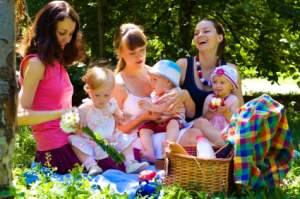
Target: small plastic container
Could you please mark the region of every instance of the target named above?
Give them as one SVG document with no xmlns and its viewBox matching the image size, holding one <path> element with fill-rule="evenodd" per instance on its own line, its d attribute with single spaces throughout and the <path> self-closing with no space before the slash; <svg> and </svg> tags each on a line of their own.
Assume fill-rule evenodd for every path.
<svg viewBox="0 0 300 199">
<path fill-rule="evenodd" d="M 212 146 L 208 140 L 203 136 L 197 136 L 197 157 L 199 158 L 208 159 L 212 159 L 216 158 L 215 153 L 212 147 Z"/>
</svg>

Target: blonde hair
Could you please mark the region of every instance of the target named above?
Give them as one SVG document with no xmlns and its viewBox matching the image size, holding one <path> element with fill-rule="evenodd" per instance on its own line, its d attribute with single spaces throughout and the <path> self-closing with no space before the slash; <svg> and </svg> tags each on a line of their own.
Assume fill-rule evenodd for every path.
<svg viewBox="0 0 300 199">
<path fill-rule="evenodd" d="M 115 52 L 117 55 L 119 60 L 118 61 L 115 71 L 115 73 L 117 73 L 121 71 L 125 68 L 126 64 L 124 60 L 123 59 L 119 57 L 119 52 L 124 44 L 129 48 L 127 49 L 133 50 L 139 47 L 143 47 L 143 46 L 147 45 L 147 39 L 143 31 L 142 27 L 139 26 L 131 23 L 126 23 L 128 24 L 123 24 L 119 27 L 118 31 L 115 35 L 114 44 Z"/>
<path fill-rule="evenodd" d="M 97 66 L 93 66 L 87 70 L 86 74 L 82 77 L 82 81 L 85 82 L 84 89 L 85 91 L 90 90 L 94 90 L 102 88 L 105 86 L 110 86 L 113 90 L 113 88 L 115 84 L 115 80 L 113 72 L 110 69 L 102 67 Z"/>
</svg>

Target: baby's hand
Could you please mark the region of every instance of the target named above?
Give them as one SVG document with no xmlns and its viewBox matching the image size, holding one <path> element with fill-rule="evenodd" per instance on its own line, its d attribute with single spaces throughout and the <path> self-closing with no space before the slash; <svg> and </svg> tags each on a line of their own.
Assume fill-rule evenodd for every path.
<svg viewBox="0 0 300 199">
<path fill-rule="evenodd" d="M 138 103 L 139 107 L 144 110 L 150 110 L 151 108 L 151 103 L 149 101 L 145 100 L 140 100 Z"/>
<path fill-rule="evenodd" d="M 88 125 L 87 124 L 87 123 L 85 119 L 85 114 L 87 114 L 83 111 L 79 109 L 79 116 L 80 118 L 79 123 L 79 127 L 80 129 Z"/>
<path fill-rule="evenodd" d="M 78 135 L 80 135 L 84 134 L 84 131 L 83 133 L 82 128 L 77 128 L 74 133 Z"/>
<path fill-rule="evenodd" d="M 130 118 L 133 116 L 131 114 L 127 113 L 123 113 L 120 115 L 115 115 L 116 122 L 119 124 L 123 124 L 127 121 L 131 119 Z"/>
<path fill-rule="evenodd" d="M 229 110 L 230 109 L 226 106 L 224 105 L 220 105 L 222 106 L 218 106 L 216 109 L 216 112 L 223 114 L 227 113 Z"/>
</svg>

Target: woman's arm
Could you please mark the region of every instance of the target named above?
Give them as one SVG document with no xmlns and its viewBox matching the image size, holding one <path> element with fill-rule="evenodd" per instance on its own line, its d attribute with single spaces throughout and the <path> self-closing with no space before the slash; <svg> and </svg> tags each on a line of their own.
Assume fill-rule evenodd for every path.
<svg viewBox="0 0 300 199">
<path fill-rule="evenodd" d="M 193 118 L 196 112 L 195 102 L 193 100 L 191 96 L 187 90 L 186 89 L 182 89 L 183 93 L 182 94 L 184 100 L 183 101 L 183 102 L 185 106 L 186 112 L 186 116 L 190 118 Z M 180 66 L 181 70 L 181 72 L 180 85 L 182 86 L 186 76 L 187 64 L 188 64 L 187 59 L 188 58 L 179 58 L 176 63 Z"/>
<path fill-rule="evenodd" d="M 180 86 L 181 84 L 182 86 L 185 79 L 187 67 L 187 58 L 181 58 L 177 60 L 176 63 L 180 66 L 181 70 L 180 82 Z"/>
<path fill-rule="evenodd" d="M 19 96 L 21 106 L 25 109 L 31 109 L 31 108 L 36 91 L 40 80 L 43 79 L 45 68 L 44 64 L 37 58 L 35 57 L 30 59 L 29 59 L 24 71 L 23 72 L 24 76 L 23 79 L 23 83 Z"/>
<path fill-rule="evenodd" d="M 157 120 L 160 118 L 160 114 L 158 113 L 154 113 L 147 111 L 144 112 L 144 113 L 134 118 L 128 118 L 130 119 L 125 118 L 125 122 L 118 124 L 117 123 L 117 128 L 123 132 L 129 134 L 136 128 L 144 122 L 150 120 Z M 116 100 L 121 110 L 123 109 L 123 105 L 128 95 L 127 91 L 126 90 L 123 86 L 124 85 L 116 84 L 114 89 L 113 92 L 113 96 Z M 127 114 L 125 113 L 124 113 L 125 115 Z"/>
<path fill-rule="evenodd" d="M 195 104 L 192 98 L 187 90 L 183 89 L 182 90 L 183 100 L 184 98 L 183 102 L 186 110 L 186 116 L 190 118 L 194 117 L 195 113 L 195 108 L 196 110 Z"/>
<path fill-rule="evenodd" d="M 20 104 L 18 109 L 17 120 L 18 125 L 33 125 L 59 118 L 63 112 L 63 110 L 43 111 L 37 111 L 31 110 L 32 105 L 33 101 L 39 82 L 44 76 L 45 67 L 43 63 L 37 58 L 30 58 L 23 72 L 24 76 L 23 84 L 19 96 Z"/>
<path fill-rule="evenodd" d="M 126 90 L 123 85 L 116 83 L 112 93 L 113 98 L 117 101 L 118 106 L 122 111 L 123 107 L 124 102 L 128 95 Z"/>
<path fill-rule="evenodd" d="M 35 111 L 23 109 L 21 110 L 19 110 L 17 116 L 17 125 L 34 125 L 49 121 L 60 118 L 62 114 L 65 111 L 61 110 L 45 111 Z"/>
<path fill-rule="evenodd" d="M 155 104 L 149 100 L 147 100 L 143 99 L 139 101 L 138 104 L 140 108 L 146 111 L 156 112 L 161 113 L 161 112 L 165 112 L 168 107 L 168 104 L 166 103 Z"/>
<path fill-rule="evenodd" d="M 161 118 L 161 114 L 160 113 L 156 113 L 148 111 L 145 111 L 144 113 L 140 115 L 135 118 L 132 118 L 126 122 L 117 125 L 117 127 L 118 129 L 127 134 L 129 134 L 140 125 L 144 122 L 147 121 L 155 121 L 160 119 Z"/>
<path fill-rule="evenodd" d="M 131 118 L 122 123 L 118 123 L 117 126 L 118 129 L 123 132 L 127 134 L 129 134 L 143 122 L 146 121 L 146 115 L 145 113 L 140 115 L 135 118 Z"/>
<path fill-rule="evenodd" d="M 129 134 L 130 134 L 132 130 L 133 130 L 139 125 L 143 122 L 143 120 L 142 116 L 139 116 L 139 117 L 132 119 L 133 118 L 126 119 L 126 122 L 121 123 L 117 124 L 117 128 L 123 132 Z M 122 84 L 116 83 L 112 95 L 117 102 L 118 105 L 121 110 L 123 109 L 123 105 L 128 95 L 127 91 L 126 90 Z"/>
</svg>

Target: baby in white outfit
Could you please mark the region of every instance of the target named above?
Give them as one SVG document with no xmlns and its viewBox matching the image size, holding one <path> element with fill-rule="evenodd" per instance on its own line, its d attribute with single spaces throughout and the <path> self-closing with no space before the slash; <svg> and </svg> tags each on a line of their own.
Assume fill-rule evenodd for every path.
<svg viewBox="0 0 300 199">
<path fill-rule="evenodd" d="M 89 98 L 84 100 L 82 105 L 79 108 L 81 124 L 86 125 L 96 133 L 98 133 L 119 151 L 123 153 L 125 157 L 124 163 L 126 168 L 126 173 L 134 173 L 142 170 L 149 164 L 145 161 L 140 163 L 134 160 L 133 150 L 132 146 L 133 138 L 121 132 L 116 129 L 117 123 L 123 121 L 123 115 L 116 102 L 112 97 L 112 93 L 114 86 L 114 76 L 112 70 L 95 66 L 88 70 L 83 79 L 85 83 L 85 90 L 88 94 Z M 97 164 L 96 160 L 100 160 L 108 157 L 107 153 L 86 135 L 85 134 L 77 135 L 79 134 L 69 135 L 69 140 L 73 147 L 74 147 L 81 152 L 80 156 L 86 160 L 83 163 L 90 175 L 95 175 L 102 172 L 102 170 Z"/>
</svg>

